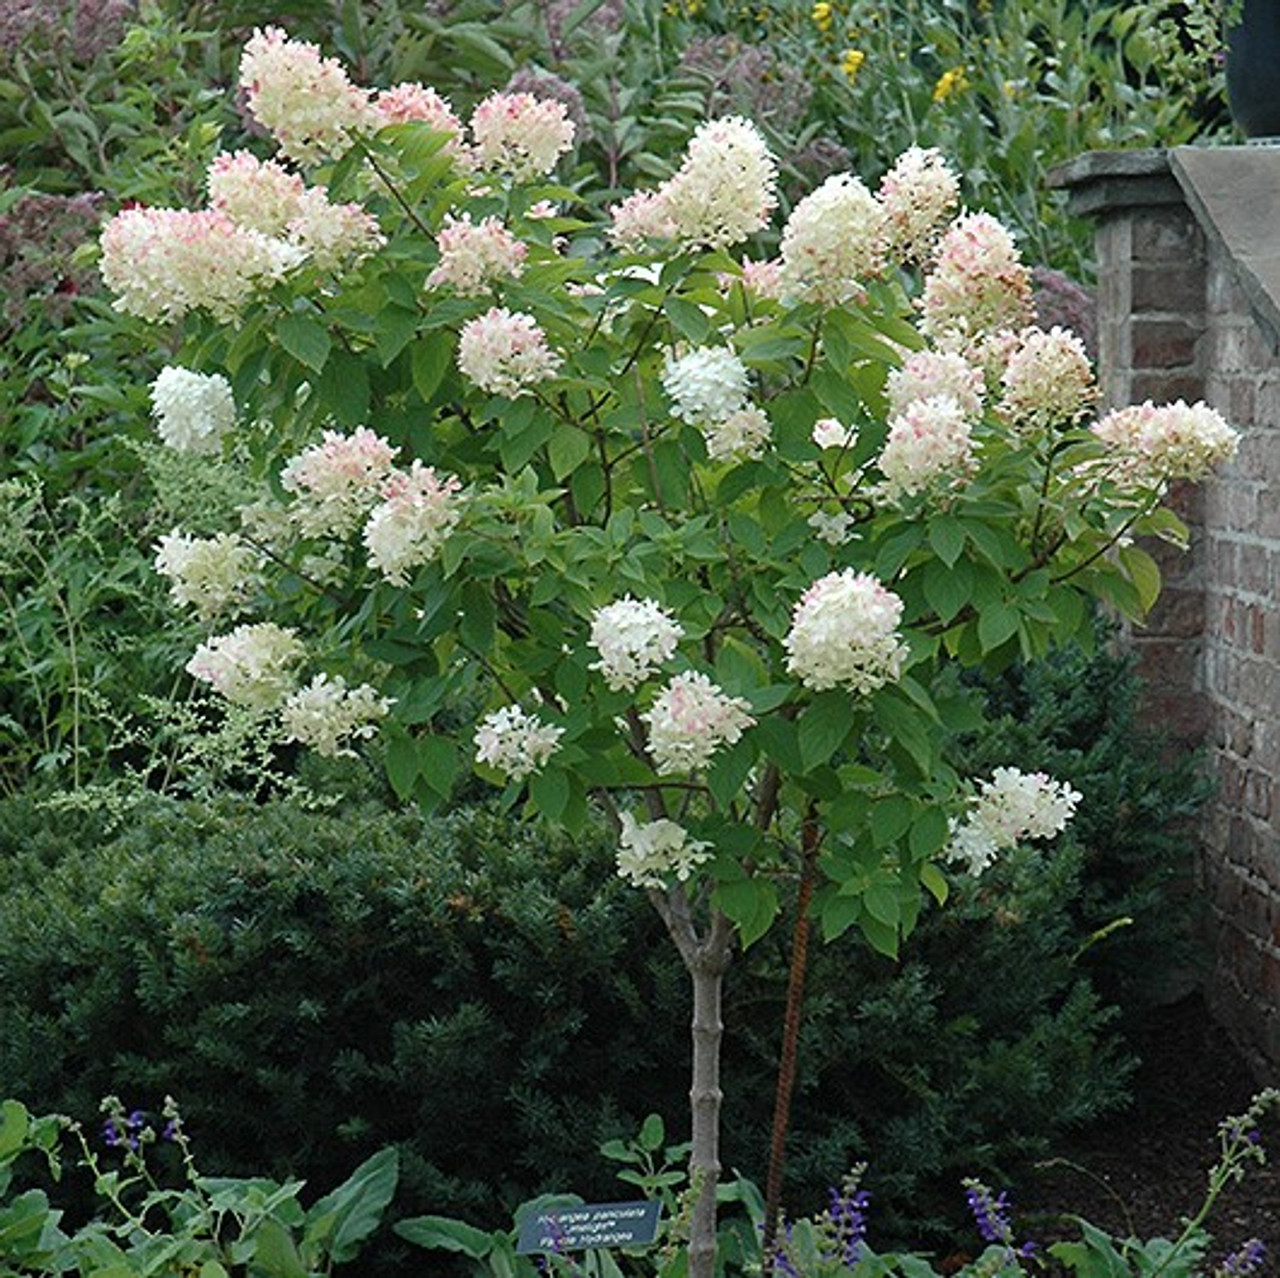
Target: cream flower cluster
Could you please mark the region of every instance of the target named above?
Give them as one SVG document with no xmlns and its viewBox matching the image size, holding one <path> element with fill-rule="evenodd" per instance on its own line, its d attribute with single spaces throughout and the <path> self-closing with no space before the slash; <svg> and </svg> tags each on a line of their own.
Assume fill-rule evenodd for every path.
<svg viewBox="0 0 1280 1278">
<path fill-rule="evenodd" d="M 482 101 L 472 114 L 470 125 L 474 141 L 472 160 L 481 170 L 506 174 L 519 181 L 547 175 L 554 169 L 560 157 L 572 148 L 576 128 L 562 102 L 525 93 L 495 93 Z"/>
<path fill-rule="evenodd" d="M 176 451 L 200 454 L 214 454 L 220 450 L 223 439 L 235 426 L 236 410 L 232 389 L 227 379 L 219 374 L 202 374 L 175 366 L 165 366 L 150 386 L 152 411 L 160 439 Z"/>
<path fill-rule="evenodd" d="M 378 121 L 368 92 L 353 85 L 339 60 L 322 57 L 316 45 L 290 38 L 279 28 L 256 29 L 243 51 L 239 68 L 239 85 L 245 90 L 248 110 L 255 120 L 273 136 L 283 153 L 298 164 L 309 165 L 344 154 L 358 135 L 372 130 Z"/>
<path fill-rule="evenodd" d="M 746 405 L 735 410 L 722 419 L 705 422 L 702 431 L 708 454 L 712 461 L 730 461 L 744 459 L 759 459 L 767 450 L 772 435 L 771 424 L 766 413 L 758 405 Z"/>
<path fill-rule="evenodd" d="M 998 410 L 1009 425 L 1016 429 L 1042 429 L 1076 424 L 1093 406 L 1099 396 L 1090 360 L 1081 340 L 1068 330 L 1055 326 L 1047 331 L 1034 327 L 1023 330 L 1009 356 L 1002 375 L 1003 394 Z"/>
<path fill-rule="evenodd" d="M 458 158 L 464 153 L 463 127 L 451 104 L 433 88 L 414 82 L 405 82 L 377 93 L 374 103 L 379 125 L 392 125 L 418 122 L 425 124 L 436 131 L 450 136 L 443 149 L 445 153 Z"/>
<path fill-rule="evenodd" d="M 908 652 L 897 631 L 903 609 L 902 600 L 871 575 L 848 568 L 822 577 L 811 585 L 794 608 L 791 627 L 783 643 L 788 654 L 787 669 L 808 687 L 820 691 L 841 685 L 863 695 L 899 678 Z"/>
<path fill-rule="evenodd" d="M 305 259 L 305 251 L 297 245 L 239 225 L 221 211 L 209 209 L 196 211 L 135 207 L 116 214 L 102 230 L 99 269 L 104 282 L 115 295 L 114 308 L 150 321 L 178 320 L 190 310 L 205 307 L 217 320 L 232 321 L 256 292 L 279 281 Z"/>
<path fill-rule="evenodd" d="M 310 446 L 286 463 L 280 475 L 281 486 L 297 498 L 290 508 L 290 518 L 304 536 L 343 539 L 359 526 L 379 497 L 381 485 L 392 472 L 397 449 L 368 427 L 358 427 L 351 435 L 326 429 L 319 444 Z"/>
<path fill-rule="evenodd" d="M 1019 332 L 1029 324 L 1032 314 L 1031 273 L 1022 261 L 1011 234 L 998 220 L 986 213 L 968 213 L 957 218 L 942 235 L 931 270 L 926 276 L 920 302 L 922 331 L 943 349 L 956 349 L 971 355 L 983 363 L 993 340 L 1003 333 Z"/>
<path fill-rule="evenodd" d="M 885 264 L 884 212 L 876 199 L 858 178 L 850 174 L 835 174 L 796 205 L 784 229 L 780 246 L 781 284 L 784 295 L 832 306 L 858 296 L 867 280 L 881 273 Z"/>
<path fill-rule="evenodd" d="M 663 388 L 672 401 L 672 414 L 683 421 L 698 425 L 720 422 L 746 405 L 749 386 L 748 370 L 736 353 L 726 346 L 695 348 L 679 356 L 668 353 L 662 377 Z"/>
<path fill-rule="evenodd" d="M 470 381 L 486 392 L 516 398 L 529 388 L 555 375 L 561 364 L 561 357 L 550 349 L 544 332 L 532 316 L 502 307 L 493 307 L 482 315 L 469 320 L 461 331 L 457 354 L 458 367 Z"/>
<path fill-rule="evenodd" d="M 371 566 L 381 572 L 386 581 L 399 586 L 409 585 L 409 572 L 433 559 L 459 521 L 462 512 L 461 483 L 455 476 L 440 477 L 433 468 L 415 459 L 408 472 L 394 471 L 382 482 L 380 503 L 373 508 L 364 527 L 363 538 Z"/>
<path fill-rule="evenodd" d="M 561 727 L 546 723 L 535 715 L 526 713 L 519 706 L 509 705 L 487 714 L 479 723 L 475 733 L 476 757 L 478 762 L 488 765 L 518 781 L 541 769 L 555 752 L 564 731 Z"/>
<path fill-rule="evenodd" d="M 765 227 L 776 204 L 777 167 L 766 141 L 755 125 L 740 117 L 723 117 L 699 125 L 676 173 L 655 191 L 637 192 L 612 210 L 612 239 L 624 248 L 641 248 L 646 240 L 673 239 L 687 246 L 732 247 Z"/>
<path fill-rule="evenodd" d="M 671 680 L 658 694 L 651 708 L 640 717 L 649 726 L 649 747 L 657 773 L 664 776 L 698 771 L 706 767 L 712 756 L 721 746 L 736 744 L 746 729 L 755 723 L 745 699 L 728 695 L 706 676 L 698 672 L 684 672 Z"/>
<path fill-rule="evenodd" d="M 1066 783 L 1057 781 L 1040 772 L 1029 774 L 1013 767 L 1001 767 L 994 770 L 991 780 L 982 782 L 963 820 L 952 823 L 952 836 L 945 853 L 946 859 L 960 864 L 974 875 L 981 874 L 996 858 L 1000 852 L 1015 847 L 1021 840 L 1051 838 L 1065 828 L 1082 796 Z"/>
<path fill-rule="evenodd" d="M 204 619 L 242 612 L 261 582 L 261 557 L 239 535 L 222 533 L 209 538 L 193 538 L 176 529 L 157 541 L 154 563 L 158 572 L 170 580 L 170 597 L 181 606 L 190 606 Z"/>
<path fill-rule="evenodd" d="M 628 813 L 622 813 L 621 818 L 620 845 L 616 860 L 618 874 L 636 887 L 662 889 L 672 880 L 686 882 L 700 865 L 712 859 L 713 853 L 709 844 L 691 838 L 687 830 L 667 818 L 641 823 Z"/>
<path fill-rule="evenodd" d="M 519 277 L 528 249 L 496 217 L 488 216 L 475 225 L 467 213 L 459 219 L 447 214 L 444 224 L 436 238 L 441 260 L 426 279 L 429 288 L 449 287 L 462 296 L 475 296 L 485 293 L 497 281 Z"/>
<path fill-rule="evenodd" d="M 201 643 L 185 668 L 193 677 L 210 685 L 229 702 L 257 710 L 276 709 L 294 687 L 294 669 L 305 655 L 303 646 L 291 628 L 283 628 L 272 623 L 243 624 L 228 633 Z"/>
<path fill-rule="evenodd" d="M 588 668 L 600 671 L 611 690 L 633 691 L 673 656 L 684 631 L 676 619 L 652 599 L 635 599 L 628 595 L 592 612 L 589 641 L 601 657 Z"/>
<path fill-rule="evenodd" d="M 1123 482 L 1139 486 L 1158 486 L 1172 479 L 1200 480 L 1213 468 L 1234 456 L 1240 436 L 1217 411 L 1202 402 L 1190 405 L 1180 400 L 1172 404 L 1156 406 L 1149 402 L 1112 411 L 1093 425 L 1093 434 L 1109 447 Z"/>
<path fill-rule="evenodd" d="M 315 676 L 309 684 L 289 694 L 281 708 L 281 719 L 287 738 L 309 746 L 325 757 L 349 756 L 355 754 L 349 743 L 353 740 L 368 739 L 376 734 L 378 723 L 387 716 L 393 703 L 367 684 L 349 688 L 341 675 L 332 677 L 322 673 Z"/>
<path fill-rule="evenodd" d="M 858 438 L 858 429 L 853 426 L 846 426 L 835 417 L 819 418 L 812 427 L 811 437 L 814 444 L 820 449 L 825 450 L 832 449 L 844 451 L 851 449 L 856 445 Z"/>
<path fill-rule="evenodd" d="M 890 371 L 886 384 L 889 417 L 901 416 L 913 402 L 945 395 L 955 400 L 966 417 L 977 418 L 982 412 L 985 379 L 982 370 L 974 366 L 959 353 L 925 349 L 910 353 L 901 366 Z"/>
<path fill-rule="evenodd" d="M 913 147 L 902 153 L 881 180 L 878 195 L 884 218 L 883 226 L 888 254 L 901 261 L 920 262 L 926 260 L 935 242 L 941 226 L 953 215 L 959 204 L 959 180 L 937 149 Z"/>
<path fill-rule="evenodd" d="M 902 413 L 890 420 L 885 444 L 877 463 L 884 477 L 883 494 L 890 502 L 919 493 L 940 484 L 959 484 L 972 473 L 976 462 L 971 424 L 959 403 L 948 394 L 910 401 Z"/>
</svg>

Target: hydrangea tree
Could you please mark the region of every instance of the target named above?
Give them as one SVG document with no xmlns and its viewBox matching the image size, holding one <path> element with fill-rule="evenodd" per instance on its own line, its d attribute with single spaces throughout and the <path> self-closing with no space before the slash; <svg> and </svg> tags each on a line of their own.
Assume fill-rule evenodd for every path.
<svg viewBox="0 0 1280 1278">
<path fill-rule="evenodd" d="M 1096 393 L 1086 354 L 1073 334 L 1035 327 L 1029 274 L 1009 233 L 990 216 L 960 211 L 957 179 L 934 151 L 904 153 L 874 193 L 853 174 L 832 176 L 776 225 L 776 164 L 753 124 L 734 117 L 704 123 L 669 179 L 609 207 L 587 172 L 554 182 L 574 143 L 564 106 L 524 94 L 492 94 L 464 122 L 435 91 L 417 84 L 367 91 L 316 49 L 268 28 L 248 41 L 239 73 L 249 110 L 275 141 L 281 160 L 226 154 L 213 163 L 203 210 L 125 209 L 104 228 L 101 269 L 123 312 L 180 328 L 181 356 L 154 384 L 157 469 L 242 495 L 235 509 L 186 510 L 155 556 L 175 595 L 211 627 L 186 669 L 220 697 L 322 754 L 376 747 L 401 798 L 439 805 L 468 768 L 502 788 L 503 800 L 575 831 L 598 811 L 617 829 L 619 874 L 649 895 L 690 972 L 693 997 L 691 1275 L 712 1274 L 720 1092 L 721 983 L 735 946 L 759 939 L 780 912 L 780 894 L 803 871 L 806 912 L 829 938 L 854 928 L 891 956 L 929 897 L 945 901 L 950 866 L 978 874 L 1007 846 L 1061 830 L 1080 796 L 1052 779 L 1008 767 L 972 781 L 956 774 L 947 750 L 981 715 L 957 674 L 1086 636 L 1095 598 L 1139 617 L 1158 594 L 1158 570 L 1135 536 L 1185 537 L 1161 499 L 1171 480 L 1199 478 L 1234 449 L 1234 432 L 1204 405 L 1139 406 L 1092 419 Z"/>
</svg>

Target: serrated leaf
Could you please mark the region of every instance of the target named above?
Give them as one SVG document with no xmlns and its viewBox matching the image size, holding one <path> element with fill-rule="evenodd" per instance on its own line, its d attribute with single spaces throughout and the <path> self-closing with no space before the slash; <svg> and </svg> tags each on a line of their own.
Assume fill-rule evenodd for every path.
<svg viewBox="0 0 1280 1278">
<path fill-rule="evenodd" d="M 965 542 L 965 532 L 963 526 L 954 519 L 946 516 L 940 516 L 930 521 L 928 529 L 928 538 L 930 546 L 948 568 L 954 565 L 963 551 Z"/>
<path fill-rule="evenodd" d="M 835 690 L 816 695 L 799 719 L 798 738 L 801 757 L 805 771 L 809 771 L 827 762 L 845 741 L 854 725 L 855 720 L 851 698 L 846 692 Z"/>
</svg>

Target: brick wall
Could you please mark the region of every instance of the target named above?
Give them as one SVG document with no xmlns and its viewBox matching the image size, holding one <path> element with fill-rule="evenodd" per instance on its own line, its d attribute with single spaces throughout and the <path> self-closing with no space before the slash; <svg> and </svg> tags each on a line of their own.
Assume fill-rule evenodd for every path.
<svg viewBox="0 0 1280 1278">
<path fill-rule="evenodd" d="M 1094 153 L 1060 170 L 1057 180 L 1071 189 L 1074 206 L 1097 219 L 1100 380 L 1108 404 L 1205 398 L 1243 433 L 1237 459 L 1209 484 L 1174 494 L 1176 507 L 1192 529 L 1191 553 L 1160 552 L 1167 589 L 1147 625 L 1130 633 L 1148 686 L 1152 717 L 1187 743 L 1202 743 L 1219 788 L 1204 817 L 1201 880 L 1208 904 L 1212 968 L 1206 983 L 1211 1006 L 1262 1077 L 1274 1078 L 1280 1059 L 1280 370 L 1277 289 L 1253 268 L 1260 250 L 1280 262 L 1280 221 L 1269 249 L 1237 214 L 1255 190 L 1264 205 L 1273 183 L 1280 189 L 1280 155 L 1246 147 L 1166 152 Z M 1243 189 L 1216 193 L 1226 175 Z"/>
</svg>

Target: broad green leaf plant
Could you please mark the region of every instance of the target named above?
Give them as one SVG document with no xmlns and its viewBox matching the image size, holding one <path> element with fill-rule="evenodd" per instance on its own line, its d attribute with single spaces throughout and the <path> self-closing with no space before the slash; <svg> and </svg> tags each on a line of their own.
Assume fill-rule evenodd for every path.
<svg viewBox="0 0 1280 1278">
<path fill-rule="evenodd" d="M 1186 538 L 1162 498 L 1171 481 L 1200 478 L 1233 452 L 1235 432 L 1205 405 L 1134 406 L 1094 419 L 1095 383 L 1076 337 L 1035 327 L 1028 272 L 1009 233 L 993 217 L 960 209 L 957 179 L 936 151 L 908 150 L 873 193 L 852 173 L 830 177 L 774 227 L 776 164 L 754 124 L 734 116 L 704 122 L 670 177 L 595 216 L 597 177 L 571 165 L 575 131 L 561 103 L 515 92 L 490 95 L 464 124 L 441 95 L 421 83 L 366 90 L 335 60 L 271 27 L 249 39 L 239 70 L 248 110 L 276 144 L 274 159 L 241 151 L 214 159 L 204 209 L 125 208 L 103 229 L 101 271 L 121 310 L 151 322 L 179 353 L 153 384 L 153 478 L 176 523 L 155 553 L 175 597 L 210 628 L 186 669 L 232 711 L 258 714 L 265 731 L 327 754 L 377 749 L 398 796 L 434 807 L 472 770 L 529 813 L 575 832 L 600 813 L 618 832 L 618 872 L 650 897 L 690 973 L 693 994 L 690 1276 L 709 1278 L 714 1267 L 722 981 L 734 950 L 767 932 L 799 871 L 812 876 L 812 914 L 828 939 L 853 928 L 891 956 L 929 898 L 946 900 L 948 869 L 979 873 L 1004 847 L 1061 830 L 1080 796 L 1061 783 L 1009 767 L 975 780 L 956 774 L 947 748 L 980 717 L 958 673 L 1088 637 L 1094 599 L 1139 618 L 1157 597 L 1160 574 L 1138 537 Z"/>
</svg>

